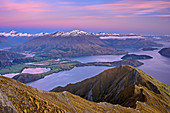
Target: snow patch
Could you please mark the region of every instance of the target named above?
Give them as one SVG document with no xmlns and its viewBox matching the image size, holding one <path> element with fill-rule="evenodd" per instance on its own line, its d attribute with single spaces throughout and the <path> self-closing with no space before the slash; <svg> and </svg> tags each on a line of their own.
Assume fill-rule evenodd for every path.
<svg viewBox="0 0 170 113">
<path fill-rule="evenodd" d="M 117 39 L 121 40 L 132 39 L 146 39 L 144 37 L 140 36 L 120 36 L 122 37 L 118 36 L 108 36 L 104 37 L 100 37 L 100 39 Z"/>
</svg>

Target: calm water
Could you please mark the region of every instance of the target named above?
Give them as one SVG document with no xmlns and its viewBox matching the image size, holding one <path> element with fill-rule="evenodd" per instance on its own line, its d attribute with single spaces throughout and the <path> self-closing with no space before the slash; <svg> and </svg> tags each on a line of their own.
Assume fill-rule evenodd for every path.
<svg viewBox="0 0 170 113">
<path fill-rule="evenodd" d="M 111 68 L 112 67 L 96 66 L 89 66 L 87 67 L 76 67 L 71 70 L 67 71 L 63 71 L 58 73 L 54 73 L 50 75 L 45 77 L 45 78 L 35 81 L 36 82 L 27 83 L 27 85 L 29 85 L 33 87 L 35 87 L 39 89 L 48 91 L 58 86 L 64 86 L 68 84 L 69 83 L 75 83 L 83 80 L 87 78 L 93 77 L 93 76 L 98 74 L 107 69 Z"/>
<path fill-rule="evenodd" d="M 121 60 L 121 57 L 124 55 L 99 55 L 97 56 L 89 56 L 79 57 L 67 58 L 67 59 L 80 61 L 80 62 L 84 63 L 91 62 L 109 62 Z"/>
<path fill-rule="evenodd" d="M 58 86 L 64 86 L 70 83 L 75 83 L 83 80 L 90 77 L 94 76 L 107 69 L 111 68 L 112 67 L 98 66 L 92 66 L 88 67 L 77 67 L 71 70 L 52 74 L 44 78 L 34 82 L 27 84 L 29 85 L 38 88 L 38 89 L 47 90 L 47 91 L 52 89 Z M 142 70 L 151 76 L 162 82 L 167 84 L 170 85 L 170 58 L 165 57 L 161 56 L 158 52 L 160 50 L 148 51 L 144 51 L 140 50 L 135 52 L 129 52 L 131 53 L 149 55 L 153 57 L 153 59 L 145 60 L 139 60 L 145 64 L 139 67 L 138 68 Z M 92 56 L 78 57 L 70 58 L 68 59 L 75 60 L 85 63 L 88 62 L 108 62 L 114 61 L 121 60 L 122 55 L 102 55 L 100 56 Z M 166 42 L 164 47 L 170 47 L 170 43 L 168 42 Z"/>
</svg>

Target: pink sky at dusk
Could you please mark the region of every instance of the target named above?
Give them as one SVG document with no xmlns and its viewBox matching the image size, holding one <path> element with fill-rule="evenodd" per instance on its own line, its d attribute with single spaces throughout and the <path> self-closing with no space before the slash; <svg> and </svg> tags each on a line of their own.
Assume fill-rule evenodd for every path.
<svg viewBox="0 0 170 113">
<path fill-rule="evenodd" d="M 94 31 L 117 32 L 126 32 L 143 33 L 166 34 L 170 34 L 170 0 L 105 0 L 107 1 L 96 0 L 96 2 L 90 2 L 90 0 L 85 0 L 81 1 L 75 0 L 47 0 L 49 1 L 43 0 L 0 0 L 0 28 L 1 32 L 4 28 L 13 29 L 11 28 L 47 29 L 60 30 L 60 29 L 64 30 L 75 29 L 81 29 L 89 31 Z"/>
</svg>

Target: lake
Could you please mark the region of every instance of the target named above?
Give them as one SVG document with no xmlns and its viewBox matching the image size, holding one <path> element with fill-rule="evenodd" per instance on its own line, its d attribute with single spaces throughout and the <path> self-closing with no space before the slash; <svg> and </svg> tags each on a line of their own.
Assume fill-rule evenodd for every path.
<svg viewBox="0 0 170 113">
<path fill-rule="evenodd" d="M 87 78 L 93 77 L 93 76 L 98 74 L 102 72 L 107 69 L 111 68 L 112 67 L 98 66 L 87 66 L 85 67 L 76 67 L 68 71 L 63 71 L 58 73 L 54 73 L 39 80 L 29 83 L 27 83 L 27 85 L 38 88 L 39 89 L 48 91 L 58 86 L 64 86 L 70 83 L 74 83 L 79 82 Z"/>
<path fill-rule="evenodd" d="M 70 83 L 75 83 L 83 80 L 87 78 L 92 77 L 107 69 L 112 68 L 113 67 L 97 66 L 91 66 L 87 67 L 77 67 L 72 69 L 72 70 L 60 72 L 58 73 L 54 73 L 44 78 L 31 83 L 26 84 L 39 89 L 48 91 L 58 86 L 64 86 Z M 133 52 L 135 51 L 128 52 L 131 53 L 142 55 L 149 55 L 153 57 L 153 59 L 143 60 L 139 60 L 145 64 L 139 67 L 137 67 L 149 75 L 166 84 L 170 85 L 170 58 L 165 57 L 160 55 L 158 52 L 161 49 L 160 47 L 159 50 L 149 51 L 143 51 L 141 50 Z M 76 60 L 84 63 L 89 62 L 108 62 L 120 60 L 123 55 L 101 55 L 97 56 L 87 56 L 81 57 L 67 58 L 71 60 Z M 166 43 L 160 42 L 166 45 L 163 47 L 166 47 L 170 46 L 170 42 L 164 42 Z"/>
</svg>

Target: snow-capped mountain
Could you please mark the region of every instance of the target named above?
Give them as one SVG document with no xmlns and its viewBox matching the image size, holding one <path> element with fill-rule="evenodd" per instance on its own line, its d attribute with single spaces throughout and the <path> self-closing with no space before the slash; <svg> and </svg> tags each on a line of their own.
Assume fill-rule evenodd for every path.
<svg viewBox="0 0 170 113">
<path fill-rule="evenodd" d="M 128 35 L 122 35 L 115 33 L 106 33 L 102 32 L 96 33 L 92 33 L 79 30 L 75 30 L 68 32 L 63 32 L 47 33 L 42 33 L 34 34 L 24 33 L 20 33 L 14 30 L 13 30 L 9 32 L 6 32 L 0 33 L 0 36 L 5 36 L 10 38 L 11 36 L 11 38 L 14 37 L 18 38 L 19 37 L 36 37 L 43 36 L 47 35 L 45 36 L 58 37 L 75 37 L 79 36 L 77 37 L 86 36 L 96 36 L 101 38 L 99 39 L 122 39 L 120 40 L 125 39 L 136 39 L 140 38 L 138 39 L 145 38 L 139 35 L 132 34 L 132 33 Z"/>
<path fill-rule="evenodd" d="M 57 32 L 49 34 L 49 35 L 54 37 L 59 36 L 63 37 L 72 36 L 72 37 L 77 36 L 82 36 L 83 34 L 83 36 L 87 35 L 88 37 L 88 35 L 99 36 L 113 36 L 118 35 L 116 36 L 120 35 L 116 33 L 111 34 L 102 32 L 98 33 L 91 33 L 79 30 L 74 30 L 70 32 Z"/>
<path fill-rule="evenodd" d="M 14 30 L 13 30 L 9 32 L 6 32 L 0 33 L 1 36 L 12 37 L 35 37 L 47 35 L 49 33 L 42 33 L 34 34 L 24 33 L 20 33 Z"/>
<path fill-rule="evenodd" d="M 53 37 L 60 36 L 64 37 L 69 36 L 74 36 L 87 35 L 91 35 L 91 33 L 88 33 L 84 31 L 76 30 L 74 30 L 70 32 L 56 32 L 48 35 L 52 35 Z"/>
<path fill-rule="evenodd" d="M 145 38 L 139 35 L 134 35 L 136 34 L 131 33 L 127 35 L 122 35 L 115 33 L 106 33 L 102 32 L 96 33 L 91 33 L 79 30 L 72 30 L 74 31 L 66 32 L 57 32 L 49 34 L 48 35 L 52 37 L 78 37 L 91 36 L 95 36 L 100 38 L 101 39 L 115 39 L 119 40 L 134 39 L 145 39 Z"/>
<path fill-rule="evenodd" d="M 96 33 L 92 33 L 79 30 L 75 30 L 68 32 L 63 32 L 47 33 L 42 33 L 34 34 L 24 33 L 20 33 L 14 30 L 13 30 L 9 32 L 4 32 L 0 33 L 0 36 L 13 37 L 36 37 L 48 35 L 49 36 L 55 37 L 59 36 L 64 37 L 73 36 L 71 37 L 84 36 L 97 36 L 102 37 L 109 36 L 113 36 L 117 37 L 117 39 L 122 36 L 126 36 L 123 38 L 127 37 L 129 38 L 133 36 L 133 39 L 135 35 L 136 34 L 122 35 L 121 35 L 117 33 L 108 33 L 102 32 Z M 139 38 L 141 38 L 141 37 L 137 37 Z M 135 39 L 136 38 L 137 38 L 136 36 Z M 121 37 L 120 39 L 122 39 Z"/>
</svg>

